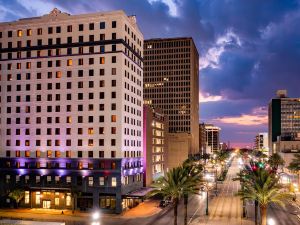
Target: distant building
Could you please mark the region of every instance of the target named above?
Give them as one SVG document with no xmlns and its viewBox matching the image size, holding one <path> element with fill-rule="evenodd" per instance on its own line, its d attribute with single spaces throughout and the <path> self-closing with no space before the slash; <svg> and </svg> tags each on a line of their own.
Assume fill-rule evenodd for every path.
<svg viewBox="0 0 300 225">
<path fill-rule="evenodd" d="M 205 125 L 204 123 L 200 123 L 199 126 L 199 145 L 200 153 L 202 156 L 205 152 L 206 154 L 206 147 L 207 145 L 206 138 L 207 140 L 206 136 L 206 132 Z"/>
<path fill-rule="evenodd" d="M 286 152 L 290 151 L 291 152 L 298 152 L 300 149 L 297 144 L 300 140 L 300 98 L 288 98 L 286 90 L 278 90 L 276 98 L 271 99 L 268 110 L 269 116 L 269 148 L 271 153 L 283 151 Z M 295 142 L 295 146 L 291 144 L 287 145 L 281 143 L 286 141 L 291 143 Z M 282 144 L 275 144 L 279 142 Z"/>
<path fill-rule="evenodd" d="M 161 176 L 163 176 L 165 171 L 166 167 L 167 158 L 166 158 L 168 146 L 167 135 L 168 137 L 168 122 L 167 118 L 160 109 L 155 109 L 149 106 L 144 105 L 143 110 L 143 120 L 144 152 L 144 162 L 143 164 L 145 168 L 144 177 L 144 186 L 148 186 L 152 184 L 154 180 Z"/>
<path fill-rule="evenodd" d="M 225 142 L 221 142 L 220 145 L 220 150 L 224 151 L 228 150 L 228 146 Z"/>
<path fill-rule="evenodd" d="M 143 36 L 138 27 L 134 16 L 127 16 L 123 11 L 103 12 L 89 14 L 71 15 L 55 9 L 48 14 L 38 17 L 22 19 L 17 21 L 0 23 L 0 70 L 2 79 L 0 81 L 1 106 L 0 143 L 0 193 L 2 197 L 15 187 L 25 189 L 25 196 L 20 203 L 22 207 L 66 209 L 81 209 L 98 208 L 102 210 L 119 213 L 135 204 L 137 197 L 131 193 L 143 187 L 143 155 L 142 131 L 143 71 L 142 59 L 143 47 Z M 1 205 L 6 202 L 1 200 Z"/>
<path fill-rule="evenodd" d="M 255 137 L 254 146 L 254 150 L 261 151 L 268 155 L 269 153 L 269 149 L 268 144 L 269 146 L 268 137 L 268 133 L 258 133 Z"/>
<path fill-rule="evenodd" d="M 199 154 L 199 64 L 199 57 L 197 49 L 192 38 L 166 38 L 164 39 L 155 39 L 145 40 L 144 45 L 144 103 L 162 109 L 163 114 L 168 117 L 169 125 L 169 133 L 171 133 L 169 141 L 169 149 L 170 157 L 180 156 L 179 158 L 172 160 L 172 165 L 180 164 L 183 160 L 187 159 L 189 155 Z"/>
<path fill-rule="evenodd" d="M 205 124 L 206 140 L 206 153 L 207 153 L 211 154 L 219 151 L 220 149 L 220 134 L 221 128 L 218 127 L 211 124 Z"/>
</svg>

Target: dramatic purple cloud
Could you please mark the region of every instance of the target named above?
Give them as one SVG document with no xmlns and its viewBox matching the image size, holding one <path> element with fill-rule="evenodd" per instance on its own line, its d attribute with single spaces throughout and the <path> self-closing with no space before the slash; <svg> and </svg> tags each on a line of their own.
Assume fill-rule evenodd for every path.
<svg viewBox="0 0 300 225">
<path fill-rule="evenodd" d="M 144 34 L 145 38 L 162 37 L 189 36 L 193 37 L 200 53 L 200 78 L 201 98 L 200 115 L 201 121 L 212 122 L 222 128 L 222 141 L 230 141 L 236 145 L 251 145 L 255 134 L 267 130 L 266 117 L 266 110 L 256 110 L 266 107 L 270 99 L 274 96 L 277 89 L 287 89 L 290 96 L 299 97 L 300 65 L 300 15 L 299 0 L 291 0 L 287 1 L 279 0 L 266 1 L 258 0 L 128 0 L 104 0 L 100 1 L 94 0 L 46 0 L 0 0 L 0 21 L 6 21 L 15 20 L 22 17 L 31 17 L 47 13 L 54 7 L 73 14 L 122 9 L 128 14 L 137 16 L 139 26 Z"/>
</svg>

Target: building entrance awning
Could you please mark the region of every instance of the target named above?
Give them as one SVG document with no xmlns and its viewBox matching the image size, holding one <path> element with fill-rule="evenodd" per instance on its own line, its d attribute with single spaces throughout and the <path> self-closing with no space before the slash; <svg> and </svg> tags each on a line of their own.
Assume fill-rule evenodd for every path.
<svg viewBox="0 0 300 225">
<path fill-rule="evenodd" d="M 138 190 L 128 193 L 125 195 L 124 196 L 124 197 L 133 198 L 144 198 L 148 193 L 154 189 L 155 188 L 146 187 L 144 188 L 142 188 Z"/>
</svg>

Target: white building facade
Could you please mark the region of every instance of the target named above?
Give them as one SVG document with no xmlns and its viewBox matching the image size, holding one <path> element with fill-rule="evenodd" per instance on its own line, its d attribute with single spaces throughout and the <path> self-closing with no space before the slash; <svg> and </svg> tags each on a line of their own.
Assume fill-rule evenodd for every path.
<svg viewBox="0 0 300 225">
<path fill-rule="evenodd" d="M 77 183 L 80 192 L 90 197 L 73 203 L 78 207 L 98 207 L 116 212 L 120 212 L 131 204 L 129 193 L 142 187 L 143 166 L 142 161 L 142 121 L 143 71 L 142 67 L 143 37 L 138 27 L 134 16 L 129 17 L 122 11 L 76 15 L 70 15 L 55 9 L 48 14 L 40 17 L 28 18 L 0 24 L 1 121 L 0 152 L 2 164 L 8 165 L 7 170 L 2 172 L 2 177 L 8 184 L 1 189 L 5 189 L 19 182 L 17 176 L 29 177 L 28 191 L 36 197 L 35 192 L 43 192 L 44 178 L 49 191 L 57 181 L 65 188 L 64 195 L 72 195 L 70 183 Z M 36 179 L 42 180 L 42 185 L 36 185 Z M 49 196 L 50 204 L 51 209 L 54 201 Z M 43 207 L 42 202 L 33 206 Z M 35 172 L 34 177 L 31 173 L 32 168 Z"/>
</svg>

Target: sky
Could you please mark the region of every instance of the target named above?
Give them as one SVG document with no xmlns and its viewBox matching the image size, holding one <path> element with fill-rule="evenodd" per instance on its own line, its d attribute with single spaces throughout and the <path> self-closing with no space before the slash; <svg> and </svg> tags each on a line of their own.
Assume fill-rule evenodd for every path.
<svg viewBox="0 0 300 225">
<path fill-rule="evenodd" d="M 226 142 L 230 141 L 231 146 L 239 147 L 252 146 L 256 132 L 267 132 L 267 109 L 268 103 L 278 89 L 287 89 L 289 97 L 300 97 L 300 0 L 87 0 L 0 0 L 0 21 L 10 21 L 26 17 L 40 16 L 48 13 L 55 7 L 71 14 L 78 14 L 102 11 L 123 10 L 129 15 L 136 15 L 138 24 L 145 38 L 180 37 L 184 36 L 193 37 L 199 51 L 200 75 L 199 83 L 200 87 L 200 121 L 214 124 L 221 127 L 221 141 Z"/>
</svg>

